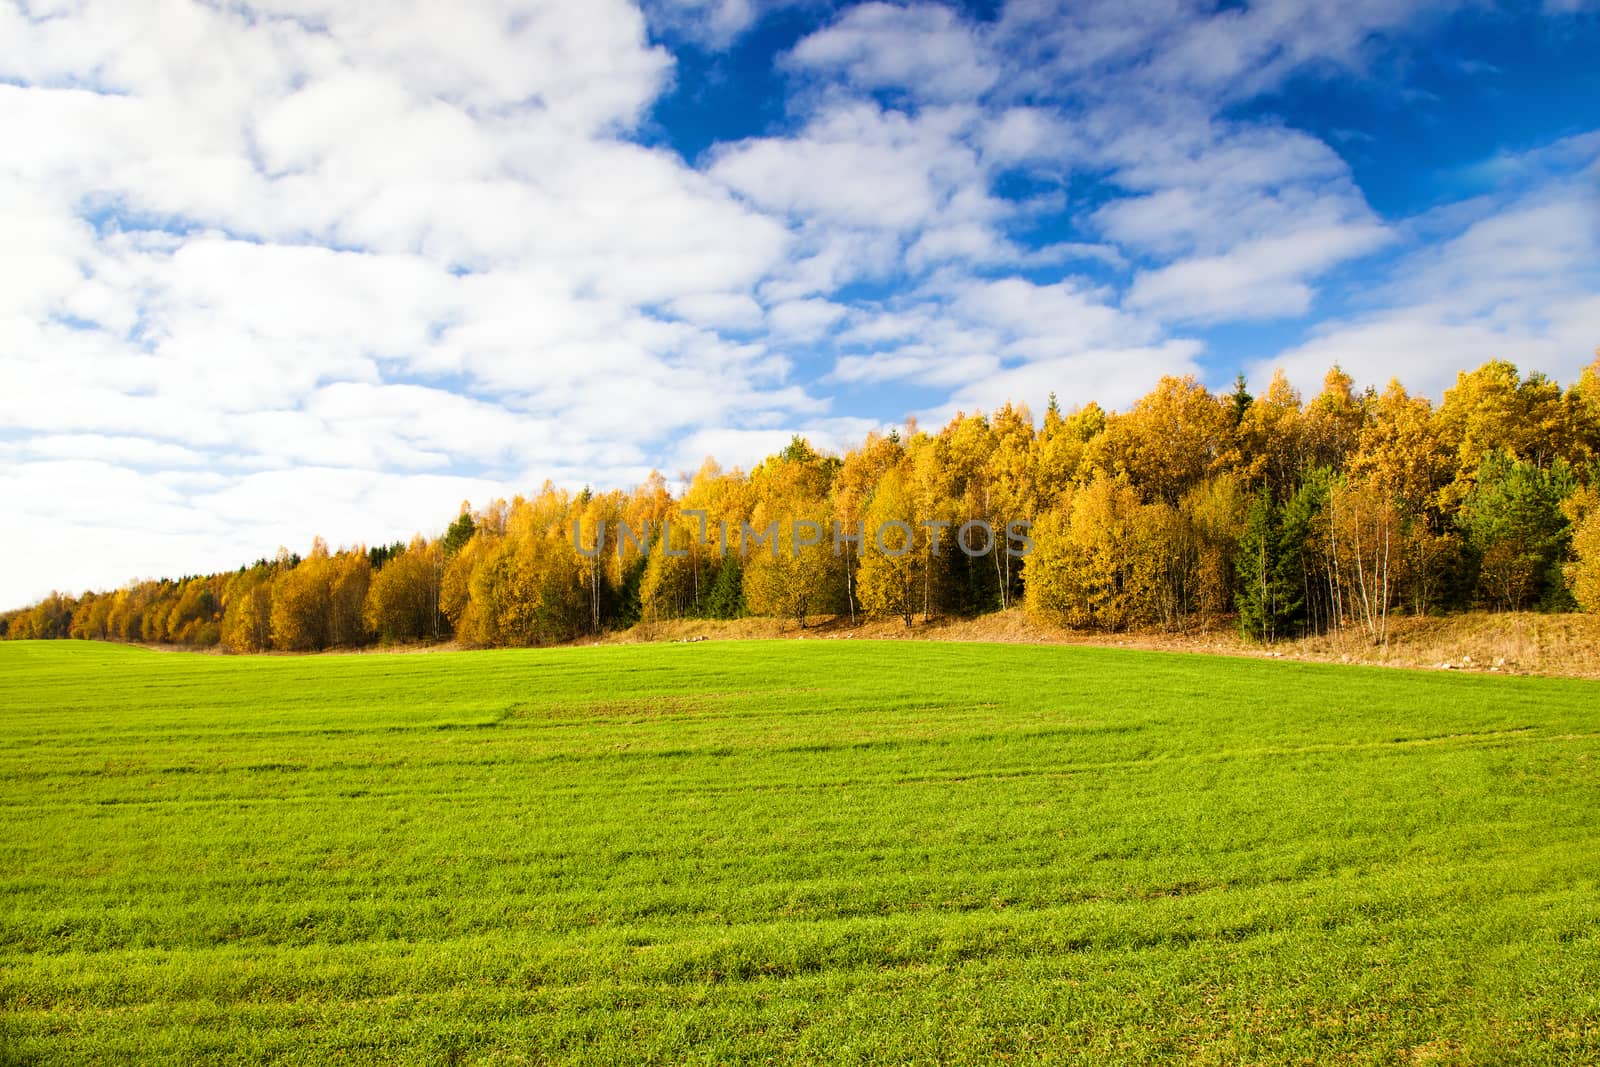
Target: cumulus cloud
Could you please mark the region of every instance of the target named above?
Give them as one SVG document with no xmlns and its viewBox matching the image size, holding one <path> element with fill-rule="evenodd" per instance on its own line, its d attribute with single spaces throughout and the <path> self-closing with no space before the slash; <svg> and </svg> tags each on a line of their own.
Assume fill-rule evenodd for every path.
<svg viewBox="0 0 1600 1067">
<path fill-rule="evenodd" d="M 971 26 L 949 8 L 939 4 L 900 5 L 872 2 L 851 8 L 833 24 L 801 41 L 787 58 L 790 65 L 800 70 L 829 72 L 864 90 L 893 89 L 911 92 L 924 99 L 967 100 L 979 96 L 998 80 L 1000 71 Z"/>
<path fill-rule="evenodd" d="M 1072 282 L 1042 285 L 1019 278 L 984 280 L 949 274 L 931 279 L 905 307 L 857 315 L 858 321 L 837 336 L 844 349 L 835 366 L 833 379 L 845 383 L 912 382 L 949 388 L 951 400 L 923 414 L 941 419 L 959 408 L 993 407 L 1006 401 L 1037 402 L 1053 390 L 1082 402 L 1122 403 L 1142 393 L 1161 374 L 1191 372 L 1202 346 L 1192 339 L 1163 340 L 1157 323 L 1113 306 L 1109 294 Z"/>
<path fill-rule="evenodd" d="M 843 226 L 911 232 L 953 212 L 980 212 L 998 209 L 981 186 L 977 155 L 959 137 L 975 116 L 968 110 L 929 111 L 915 117 L 863 102 L 822 111 L 797 136 L 754 139 L 720 149 L 709 173 L 758 206 L 789 216 Z"/>
<path fill-rule="evenodd" d="M 1008 400 L 1128 403 L 1162 373 L 1207 373 L 1206 326 L 1327 313 L 1327 279 L 1363 258 L 1391 257 L 1282 359 L 1294 369 L 1403 370 L 1425 385 L 1482 352 L 1561 372 L 1593 348 L 1595 134 L 1533 152 L 1499 153 L 1462 179 L 1482 195 L 1410 219 L 1379 216 L 1333 145 L 1237 105 L 1297 77 L 1363 70 L 1385 41 L 1423 26 L 1448 0 L 1363 1 L 1314 9 L 1285 0 L 1224 8 L 1160 0 L 1118 5 L 1008 0 L 986 21 L 948 4 L 865 2 L 834 10 L 813 0 L 470 0 L 457 4 L 287 0 L 71 2 L 0 5 L 0 158 L 0 493 L 0 538 L 35 564 L 0 576 L 0 607 L 47 591 L 238 563 L 311 538 L 385 540 L 440 526 L 463 498 L 484 501 L 541 483 L 630 485 L 654 467 L 691 472 L 707 453 L 745 465 L 803 431 L 822 447 L 843 447 L 877 424 L 853 407 L 859 395 L 913 395 L 927 417 Z M 672 49 L 712 67 L 778 9 L 810 27 L 773 64 L 786 93 L 763 122 L 687 161 L 660 138 L 654 109 L 685 75 Z"/>
<path fill-rule="evenodd" d="M 1414 389 L 1439 397 L 1458 371 L 1491 359 L 1509 359 L 1525 370 L 1540 370 L 1562 381 L 1573 381 L 1594 353 L 1600 319 L 1600 207 L 1590 178 L 1561 180 L 1506 197 L 1492 197 L 1440 212 L 1454 231 L 1413 247 L 1365 297 L 1365 312 L 1321 322 L 1310 339 L 1257 366 L 1256 373 L 1263 375 L 1282 365 L 1302 387 L 1314 383 L 1336 361 L 1360 380 L 1379 384 L 1397 376 Z M 1419 219 L 1415 227 L 1432 232 L 1441 220 Z M 1588 166 L 1600 161 L 1597 149 Z"/>
<path fill-rule="evenodd" d="M 0 268 L 0 424 L 24 443 L 3 453 L 8 499 L 28 500 L 14 535 L 40 547 L 43 525 L 64 518 L 36 501 L 43 486 L 100 502 L 122 517 L 113 553 L 125 562 L 97 582 L 206 561 L 224 565 L 312 535 L 386 537 L 405 508 L 408 526 L 452 511 L 462 496 L 551 476 L 572 481 L 641 478 L 677 434 L 705 425 L 800 421 L 822 409 L 764 344 L 723 338 L 765 321 L 753 290 L 786 257 L 792 234 L 668 152 L 634 143 L 630 134 L 672 77 L 672 55 L 647 39 L 644 16 L 622 0 L 575 5 L 499 0 L 449 6 L 272 0 L 225 6 L 172 1 L 135 7 L 91 0 L 59 8 L 0 6 L 0 221 L 19 249 Z M 224 535 L 222 550 L 184 557 L 167 550 L 199 527 Z M 6 601 L 39 595 L 44 566 L 0 589 Z M 203 466 L 216 480 L 167 478 Z"/>
</svg>

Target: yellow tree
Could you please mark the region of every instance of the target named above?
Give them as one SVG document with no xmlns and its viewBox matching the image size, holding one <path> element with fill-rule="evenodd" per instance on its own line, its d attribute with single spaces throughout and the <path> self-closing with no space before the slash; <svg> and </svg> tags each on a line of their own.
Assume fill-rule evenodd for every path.
<svg viewBox="0 0 1600 1067">
<path fill-rule="evenodd" d="M 1024 563 L 1024 605 L 1028 613 L 1038 619 L 1059 625 L 1072 625 L 1077 601 L 1076 578 L 1070 534 L 1070 519 L 1073 491 L 1069 485 L 1056 496 L 1056 506 L 1036 516 L 1031 534 L 1034 541 L 1033 550 Z"/>
<path fill-rule="evenodd" d="M 674 502 L 651 528 L 645 544 L 646 563 L 641 582 L 641 595 L 645 618 L 651 622 L 693 615 L 697 581 L 691 557 L 695 555 L 694 541 L 699 527 L 695 520 L 681 517 Z"/>
<path fill-rule="evenodd" d="M 1157 614 L 1163 550 L 1157 533 L 1162 527 L 1141 503 L 1137 492 L 1126 480 L 1101 477 L 1075 494 L 1069 536 L 1076 551 L 1082 620 L 1102 628 L 1119 629 L 1138 622 L 1152 620 Z"/>
<path fill-rule="evenodd" d="M 1569 388 L 1566 399 L 1574 435 L 1574 462 L 1600 459 L 1600 350 L 1596 350 L 1596 359 L 1583 370 L 1578 381 Z"/>
<path fill-rule="evenodd" d="M 1036 510 L 1041 514 L 1055 506 L 1060 495 L 1069 493 L 1099 450 L 1094 444 L 1103 435 L 1107 415 L 1098 404 L 1092 402 L 1064 417 L 1052 395 L 1041 430 L 1034 440 L 1032 461 L 1036 479 Z"/>
<path fill-rule="evenodd" d="M 1016 407 L 1008 404 L 995 411 L 992 421 L 994 444 L 986 463 L 984 483 L 990 493 L 983 508 L 997 536 L 992 556 L 999 593 L 999 606 L 1003 611 L 1011 606 L 1017 561 L 1007 549 L 1005 532 L 1009 523 L 1016 521 L 1031 521 L 1037 509 L 1037 475 L 1032 416 L 1026 407 Z"/>
<path fill-rule="evenodd" d="M 430 543 L 417 534 L 404 552 L 390 558 L 371 577 L 364 615 L 367 627 L 385 643 L 405 643 L 437 638 L 439 634 L 441 580 L 443 571 L 443 548 L 438 542 Z"/>
<path fill-rule="evenodd" d="M 870 616 L 882 618 L 899 617 L 909 629 L 921 600 L 921 559 L 916 531 L 915 497 L 910 487 L 905 463 L 883 472 L 865 512 L 859 579 L 859 594 L 864 609 Z"/>
<path fill-rule="evenodd" d="M 1586 612 L 1600 612 L 1600 485 L 1590 485 L 1572 494 L 1563 504 L 1563 511 L 1572 525 L 1572 544 L 1573 560 L 1565 566 L 1565 574 L 1570 591 L 1580 608 Z"/>
<path fill-rule="evenodd" d="M 309 651 L 323 649 L 328 643 L 328 626 L 330 599 L 330 554 L 326 542 L 317 536 L 308 556 L 274 581 L 271 619 L 273 648 L 290 651 Z"/>
<path fill-rule="evenodd" d="M 914 421 L 908 421 L 905 443 L 905 458 L 901 466 L 900 501 L 894 521 L 905 522 L 912 530 L 907 557 L 899 560 L 899 569 L 917 575 L 915 607 L 923 612 L 925 621 L 931 612 L 935 590 L 943 594 L 945 571 L 942 559 L 939 567 L 930 567 L 933 540 L 925 535 L 932 531 L 920 524 L 920 520 L 948 522 L 954 516 L 955 502 L 950 498 L 954 478 L 948 459 L 949 440 L 945 434 L 931 434 L 918 428 Z M 873 551 L 872 540 L 876 527 L 870 519 L 863 553 Z M 891 548 L 900 543 L 897 535 L 888 542 Z M 877 553 L 881 565 L 884 553 L 880 548 Z M 885 521 L 879 508 L 877 523 Z"/>
<path fill-rule="evenodd" d="M 727 472 L 713 459 L 708 457 L 688 485 L 679 508 L 686 543 L 690 609 L 691 614 L 702 616 L 707 614 L 711 592 L 728 558 L 728 545 L 737 542 L 740 521 L 748 517 L 746 478 L 740 471 Z"/>
<path fill-rule="evenodd" d="M 570 540 L 570 499 L 548 482 L 534 499 L 514 498 L 506 520 L 504 536 L 490 543 L 473 567 L 469 582 L 472 620 L 478 643 L 501 645 L 536 645 L 571 639 L 579 631 L 587 612 L 577 552 Z"/>
<path fill-rule="evenodd" d="M 1452 572 L 1459 568 L 1460 542 L 1450 531 L 1437 502 L 1452 476 L 1452 455 L 1442 439 L 1430 402 L 1424 397 L 1411 397 L 1396 379 L 1371 405 L 1370 418 L 1362 430 L 1356 452 L 1349 458 L 1350 477 L 1388 499 L 1398 516 L 1400 531 L 1395 553 L 1402 565 L 1396 570 L 1414 611 L 1421 614 L 1435 605 Z"/>
<path fill-rule="evenodd" d="M 1424 397 L 1412 398 L 1397 379 L 1371 405 L 1371 418 L 1362 428 L 1355 453 L 1350 457 L 1349 470 L 1353 475 L 1370 479 L 1406 512 L 1420 513 L 1450 478 L 1450 455 L 1436 428 L 1430 402 Z"/>
<path fill-rule="evenodd" d="M 804 439 L 797 437 L 780 454 L 764 462 L 751 472 L 750 487 L 756 501 L 749 528 L 766 533 L 762 546 L 742 546 L 745 598 L 754 613 L 791 617 L 803 629 L 810 616 L 834 609 L 839 573 L 834 564 L 829 516 L 831 481 L 838 462 L 817 454 Z"/>
<path fill-rule="evenodd" d="M 1232 610 L 1235 560 L 1249 505 L 1249 498 L 1236 474 L 1226 473 L 1207 480 L 1186 494 L 1179 508 L 1193 543 L 1192 608 L 1204 615 L 1216 618 Z"/>
<path fill-rule="evenodd" d="M 904 450 L 898 435 L 882 436 L 874 432 L 869 434 L 861 447 L 846 454 L 832 483 L 831 496 L 831 521 L 841 536 L 864 528 L 868 507 L 876 488 L 886 472 L 897 467 L 904 460 Z M 865 546 L 850 538 L 842 537 L 831 547 L 844 591 L 846 604 L 853 626 L 859 605 L 858 573 Z"/>
<path fill-rule="evenodd" d="M 1530 374 L 1524 381 L 1512 363 L 1495 359 L 1470 372 L 1460 372 L 1455 386 L 1447 391 L 1438 413 L 1438 430 L 1445 446 L 1456 455 L 1456 479 L 1445 494 L 1449 503 L 1457 504 L 1469 493 L 1484 456 L 1500 450 L 1514 458 L 1544 469 L 1559 458 L 1581 462 L 1583 454 L 1579 428 L 1573 424 L 1575 409 L 1564 399 L 1558 386 L 1540 373 Z"/>
<path fill-rule="evenodd" d="M 246 571 L 242 571 L 230 581 L 223 599 L 224 612 L 220 635 L 223 646 L 231 652 L 243 653 L 264 651 L 271 647 L 271 622 L 273 569 L 266 566 L 259 566 Z"/>
<path fill-rule="evenodd" d="M 218 579 L 206 577 L 194 577 L 180 584 L 180 592 L 169 613 L 167 627 L 172 639 L 181 643 L 205 646 L 214 645 L 218 642 L 221 607 L 217 591 L 220 585 Z"/>
<path fill-rule="evenodd" d="M 643 586 L 650 561 L 652 544 L 651 531 L 660 531 L 676 514 L 676 505 L 662 475 L 653 469 L 646 481 L 623 498 L 621 520 L 617 530 L 617 585 L 626 600 L 627 590 L 633 590 L 640 600 L 636 610 L 643 612 Z"/>
<path fill-rule="evenodd" d="M 1354 390 L 1354 380 L 1336 364 L 1325 376 L 1323 390 L 1306 406 L 1304 446 L 1307 464 L 1343 471 L 1347 458 L 1356 450 L 1367 416 L 1368 399 Z"/>
<path fill-rule="evenodd" d="M 367 643 L 369 631 L 365 622 L 364 610 L 372 574 L 369 557 L 365 549 L 359 546 L 354 550 L 342 551 L 332 557 L 328 572 L 328 600 L 327 643 L 335 647 L 355 647 Z"/>
<path fill-rule="evenodd" d="M 467 645 L 486 645 L 494 643 L 492 629 L 472 595 L 474 577 L 496 552 L 504 538 L 504 523 L 495 525 L 479 524 L 469 538 L 444 564 L 440 582 L 440 609 L 458 639 Z"/>
<path fill-rule="evenodd" d="M 1128 412 L 1110 417 L 1098 454 L 1098 464 L 1107 475 L 1126 474 L 1132 485 L 1147 496 L 1174 504 L 1218 465 L 1226 453 L 1233 426 L 1228 399 L 1215 397 L 1192 377 L 1166 377 Z"/>
<path fill-rule="evenodd" d="M 1285 499 L 1294 489 L 1306 461 L 1307 426 L 1300 394 L 1291 385 L 1282 370 L 1276 370 L 1264 396 L 1255 398 L 1246 410 L 1235 432 L 1235 446 L 1229 464 L 1244 480 L 1247 486 L 1267 484 L 1277 499 Z"/>
<path fill-rule="evenodd" d="M 1141 622 L 1156 621 L 1173 608 L 1166 579 L 1173 548 L 1173 510 L 1162 501 L 1145 506 L 1125 476 L 1114 478 L 1102 475 L 1071 494 L 1069 506 L 1042 517 L 1034 532 L 1035 548 L 1026 566 L 1028 609 L 1036 615 L 1065 625 L 1117 629 Z"/>
<path fill-rule="evenodd" d="M 571 496 L 547 481 L 538 495 L 515 506 L 508 520 L 506 541 L 515 555 L 511 562 L 512 581 L 502 590 L 500 631 L 515 644 L 546 644 L 569 640 L 578 634 L 588 613 L 579 556 L 570 538 Z"/>
<path fill-rule="evenodd" d="M 1377 478 L 1370 477 L 1353 479 L 1339 478 L 1333 484 L 1324 515 L 1333 576 L 1341 588 L 1340 600 L 1353 610 L 1371 640 L 1377 644 L 1387 644 L 1389 609 L 1403 566 L 1401 514 L 1390 494 Z"/>
<path fill-rule="evenodd" d="M 96 640 L 106 640 L 109 636 L 108 620 L 116 597 L 112 595 L 87 596 L 84 603 L 74 615 L 72 627 L 72 636 L 79 639 Z"/>
<path fill-rule="evenodd" d="M 621 516 L 620 495 L 615 493 L 597 494 L 586 488 L 573 503 L 573 542 L 581 557 L 580 570 L 589 615 L 588 628 L 590 633 L 599 633 L 603 627 L 610 565 L 616 554 L 616 525 Z"/>
</svg>

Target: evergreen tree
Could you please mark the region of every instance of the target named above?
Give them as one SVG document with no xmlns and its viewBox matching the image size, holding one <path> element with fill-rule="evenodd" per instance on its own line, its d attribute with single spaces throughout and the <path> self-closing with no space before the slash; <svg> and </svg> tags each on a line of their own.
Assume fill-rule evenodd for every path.
<svg viewBox="0 0 1600 1067">
<path fill-rule="evenodd" d="M 1474 485 L 1456 519 L 1476 560 L 1480 596 L 1492 607 L 1515 610 L 1536 606 L 1543 610 L 1565 610 L 1571 607 L 1571 597 L 1561 571 L 1571 539 L 1571 524 L 1562 510 L 1562 502 L 1573 490 L 1574 480 L 1570 467 L 1561 459 L 1544 469 L 1530 462 L 1516 460 L 1500 450 L 1486 454 L 1478 469 Z"/>
<path fill-rule="evenodd" d="M 1241 424 L 1253 401 L 1252 395 L 1248 391 L 1245 375 L 1241 373 L 1237 375 L 1234 389 L 1230 395 L 1231 407 L 1231 420 L 1233 427 L 1237 428 Z"/>
<path fill-rule="evenodd" d="M 464 505 L 460 515 L 448 527 L 442 539 L 443 552 L 447 558 L 452 557 L 463 548 L 472 537 L 476 527 L 472 516 Z"/>
<path fill-rule="evenodd" d="M 1282 510 L 1278 538 L 1278 573 L 1283 591 L 1283 622 L 1289 626 L 1299 625 L 1302 632 L 1322 632 L 1337 624 L 1338 612 L 1322 553 L 1317 546 L 1321 520 L 1328 500 L 1333 478 L 1332 472 L 1325 468 L 1317 468 L 1307 473 Z"/>
<path fill-rule="evenodd" d="M 705 604 L 705 610 L 708 617 L 719 619 L 729 619 L 741 617 L 746 613 L 742 589 L 742 568 L 737 555 L 730 555 L 723 559 L 714 576 Z"/>
<path fill-rule="evenodd" d="M 1289 632 L 1303 604 L 1293 564 L 1299 561 L 1285 551 L 1283 515 L 1269 491 L 1258 491 L 1247 512 L 1244 531 L 1240 539 L 1236 561 L 1238 584 L 1235 597 L 1239 629 L 1246 636 L 1268 644 Z"/>
</svg>

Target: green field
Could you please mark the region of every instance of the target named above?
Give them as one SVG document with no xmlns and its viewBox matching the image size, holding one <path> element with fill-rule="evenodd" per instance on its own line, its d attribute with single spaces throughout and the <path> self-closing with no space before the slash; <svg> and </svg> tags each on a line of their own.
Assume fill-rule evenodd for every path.
<svg viewBox="0 0 1600 1067">
<path fill-rule="evenodd" d="M 69 642 L 0 644 L 0 940 L 0 1060 L 7 1062 L 983 1062 L 1600 1063 L 1600 683 L 1440 674 L 1078 648 L 809 640 L 410 655 L 222 658 Z"/>
</svg>

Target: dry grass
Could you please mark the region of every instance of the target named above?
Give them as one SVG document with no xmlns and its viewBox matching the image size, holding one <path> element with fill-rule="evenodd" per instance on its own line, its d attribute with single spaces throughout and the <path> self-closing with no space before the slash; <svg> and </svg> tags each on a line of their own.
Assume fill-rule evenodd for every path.
<svg viewBox="0 0 1600 1067">
<path fill-rule="evenodd" d="M 606 635 L 597 644 L 774 638 L 813 639 L 910 639 L 1013 643 L 1074 644 L 1416 668 L 1600 678 L 1600 615 L 1477 612 L 1443 617 L 1392 617 L 1387 647 L 1373 644 L 1358 628 L 1265 646 L 1245 640 L 1226 618 L 1181 632 L 1143 631 L 1116 633 L 1062 628 L 1037 622 L 1019 608 L 972 618 L 918 618 L 910 629 L 897 620 L 860 621 L 853 625 L 847 617 L 822 617 L 801 630 L 792 620 L 754 618 L 735 620 L 677 620 L 640 624 L 628 630 Z"/>
<path fill-rule="evenodd" d="M 1388 646 L 1374 645 L 1359 628 L 1263 646 L 1240 637 L 1230 619 L 1219 619 L 1181 631 L 1148 630 L 1114 633 L 1064 628 L 1038 622 L 1016 608 L 970 618 L 949 617 L 917 618 L 909 629 L 900 620 L 851 620 L 846 616 L 814 618 L 803 630 L 792 619 L 748 618 L 733 620 L 684 619 L 641 623 L 631 628 L 573 642 L 579 646 L 707 640 L 792 639 L 928 640 L 1039 644 L 1068 644 L 1429 669 L 1445 669 L 1600 679 L 1600 615 L 1477 612 L 1441 617 L 1391 617 Z M 326 654 L 377 653 L 421 653 L 460 650 L 467 647 L 453 641 L 437 644 L 417 644 L 329 650 Z M 153 651 L 218 653 L 222 650 L 146 644 Z M 304 653 L 273 652 L 265 655 L 296 656 Z"/>
</svg>

